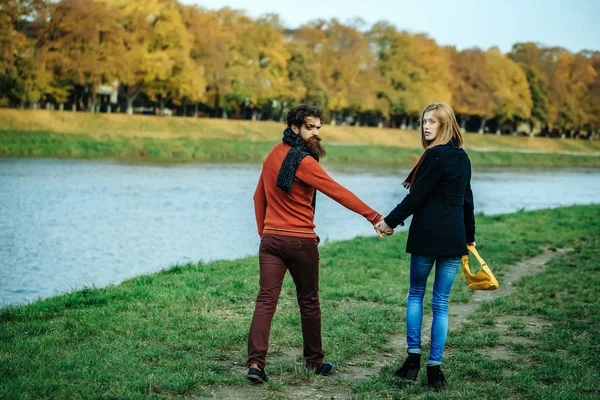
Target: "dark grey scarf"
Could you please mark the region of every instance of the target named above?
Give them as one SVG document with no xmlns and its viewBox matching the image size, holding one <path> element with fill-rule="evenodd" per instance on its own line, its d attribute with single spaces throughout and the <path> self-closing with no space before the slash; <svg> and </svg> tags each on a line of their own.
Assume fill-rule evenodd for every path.
<svg viewBox="0 0 600 400">
<path fill-rule="evenodd" d="M 292 188 L 295 175 L 298 166 L 304 157 L 309 156 L 313 156 L 318 162 L 318 158 L 312 155 L 309 151 L 304 141 L 300 135 L 296 134 L 288 127 L 284 130 L 283 134 L 282 141 L 292 147 L 288 152 L 281 165 L 276 182 L 276 185 L 284 191 L 289 192 Z M 313 208 L 315 207 L 316 203 L 316 191 L 313 199 Z"/>
</svg>

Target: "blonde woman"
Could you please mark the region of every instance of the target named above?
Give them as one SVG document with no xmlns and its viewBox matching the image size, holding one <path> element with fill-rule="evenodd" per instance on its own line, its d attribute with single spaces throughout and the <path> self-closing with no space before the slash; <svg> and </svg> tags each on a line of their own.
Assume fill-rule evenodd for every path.
<svg viewBox="0 0 600 400">
<path fill-rule="evenodd" d="M 451 288 L 460 265 L 461 256 L 467 254 L 467 244 L 475 244 L 475 225 L 473 199 L 470 183 L 471 167 L 469 158 L 462 148 L 463 138 L 451 107 L 444 103 L 433 103 L 424 108 L 421 118 L 421 137 L 424 153 L 403 184 L 404 188 L 409 188 L 409 194 L 376 227 L 379 231 L 389 232 L 413 214 L 405 252 L 410 253 L 410 285 L 407 304 L 406 321 L 408 356 L 402 367 L 395 372 L 396 377 L 416 381 L 420 367 L 421 351 L 421 334 L 423 311 L 423 301 L 428 277 L 435 262 L 435 272 L 432 302 L 433 317 L 429 358 L 427 364 L 428 386 L 437 391 L 445 390 L 446 380 L 441 370 L 442 358 L 448 331 L 448 301 Z"/>
</svg>

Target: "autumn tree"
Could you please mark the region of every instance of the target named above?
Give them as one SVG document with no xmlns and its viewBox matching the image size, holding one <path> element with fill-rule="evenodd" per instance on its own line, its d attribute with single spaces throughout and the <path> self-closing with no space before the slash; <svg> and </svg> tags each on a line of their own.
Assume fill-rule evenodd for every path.
<svg viewBox="0 0 600 400">
<path fill-rule="evenodd" d="M 595 73 L 595 78 L 589 83 L 587 92 L 582 100 L 583 108 L 587 116 L 586 124 L 582 127 L 591 133 L 594 132 L 600 128 L 600 52 L 596 51 L 588 51 L 581 54 L 590 60 L 589 61 Z"/>
<path fill-rule="evenodd" d="M 315 78 L 312 82 L 306 82 L 307 96 L 318 91 L 323 91 L 326 99 L 324 106 L 331 114 L 333 124 L 344 119 L 344 115 L 348 114 L 354 118 L 361 111 L 369 109 L 380 112 L 384 111 L 377 101 L 376 95 L 378 74 L 376 74 L 373 56 L 367 39 L 356 27 L 343 25 L 333 18 L 331 21 L 318 20 L 305 25 L 295 34 L 294 39 L 300 46 L 296 54 L 303 54 L 307 71 L 314 72 Z M 306 55 L 314 57 L 307 62 Z"/>
<path fill-rule="evenodd" d="M 10 99 L 16 97 L 15 89 L 18 70 L 17 65 L 16 55 L 23 52 L 18 50 L 28 45 L 27 44 L 28 40 L 24 33 L 21 32 L 22 26 L 21 16 L 27 12 L 21 3 L 15 0 L 9 0 L 0 9 L 0 106 L 4 106 L 9 105 Z"/>
<path fill-rule="evenodd" d="M 450 55 L 425 35 L 413 35 L 404 31 L 400 32 L 392 25 L 387 22 L 383 21 L 375 24 L 369 32 L 368 36 L 377 59 L 377 64 L 384 83 L 381 96 L 387 100 L 391 114 L 403 116 L 403 128 L 407 125 L 407 116 L 412 122 L 416 120 L 422 110 L 426 105 L 435 101 L 440 101 L 450 103 L 452 99 L 452 92 L 450 86 Z"/>
<path fill-rule="evenodd" d="M 550 97 L 549 76 L 545 73 L 546 69 L 542 52 L 535 43 L 528 43 L 518 43 L 513 46 L 511 52 L 507 55 L 522 68 L 526 75 L 531 95 L 532 101 L 530 128 L 532 130 L 537 127 L 547 124 L 550 112 Z"/>
<path fill-rule="evenodd" d="M 575 54 L 565 51 L 559 53 L 557 59 L 557 70 L 553 82 L 558 81 L 557 85 L 561 86 L 560 92 L 561 96 L 557 102 L 558 113 L 556 123 L 563 128 L 571 130 L 577 130 L 582 128 L 587 124 L 589 117 L 584 103 L 590 86 L 595 82 L 597 75 L 596 71 L 590 59 L 583 54 Z"/>
<path fill-rule="evenodd" d="M 118 67 L 120 60 L 123 29 L 115 17 L 116 10 L 108 4 L 91 0 L 64 0 L 58 3 L 50 3 L 50 20 L 43 49 L 47 54 L 49 67 L 78 86 L 83 88 L 83 92 L 87 99 L 87 108 L 91 111 L 95 111 L 97 106 L 97 99 L 96 92 L 100 85 L 107 84 L 114 84 L 118 74 Z"/>
<path fill-rule="evenodd" d="M 168 101 L 179 101 L 184 97 L 189 94 L 191 90 L 188 86 L 198 71 L 197 66 L 193 64 L 190 56 L 192 44 L 192 38 L 184 23 L 181 12 L 181 8 L 176 0 L 154 0 L 144 4 L 149 22 L 149 30 L 146 40 L 146 54 L 147 72 L 144 82 L 144 91 L 148 97 L 156 101 L 162 115 Z"/>
<path fill-rule="evenodd" d="M 288 41 L 287 46 L 290 56 L 288 64 L 288 76 L 291 83 L 293 84 L 295 93 L 305 102 L 315 104 L 319 104 L 324 107 L 327 107 L 327 89 L 321 71 L 321 65 L 317 60 L 317 55 L 322 51 L 324 42 L 326 38 L 325 33 L 320 29 L 316 29 L 312 26 L 306 26 L 292 33 L 292 40 Z"/>
<path fill-rule="evenodd" d="M 233 79 L 232 63 L 239 58 L 236 47 L 239 25 L 250 22 L 243 12 L 226 8 L 216 11 L 208 11 L 195 7 L 187 8 L 185 21 L 192 40 L 191 56 L 204 70 L 204 76 L 206 80 L 206 87 L 205 100 L 208 106 L 214 109 L 214 116 L 226 117 L 231 108 L 226 98 L 230 92 Z"/>
<path fill-rule="evenodd" d="M 579 129 L 583 126 L 587 126 L 591 115 L 586 112 L 586 104 L 590 98 L 588 94 L 597 79 L 598 74 L 591 58 L 586 53 L 574 54 L 560 47 L 541 47 L 534 43 L 518 43 L 513 46 L 510 57 L 517 62 L 526 71 L 533 101 L 532 115 L 541 125 L 546 125 L 550 128 Z"/>
<path fill-rule="evenodd" d="M 133 103 L 143 91 L 149 68 L 148 55 L 148 40 L 150 36 L 152 17 L 152 8 L 156 3 L 139 0 L 96 0 L 110 5 L 114 11 L 114 17 L 122 28 L 118 62 L 115 66 L 119 93 L 124 100 L 123 110 L 129 114 L 133 114 Z"/>
<path fill-rule="evenodd" d="M 486 64 L 486 71 L 485 76 L 488 92 L 491 97 L 494 117 L 502 124 L 509 122 L 513 124 L 512 130 L 516 132 L 516 122 L 529 119 L 531 115 L 532 102 L 527 79 L 523 70 L 513 61 L 502 53 L 496 48 L 492 48 L 485 53 Z"/>
<path fill-rule="evenodd" d="M 451 69 L 453 77 L 452 85 L 453 95 L 453 108 L 456 114 L 460 116 L 461 126 L 465 130 L 465 123 L 471 117 L 477 116 L 481 118 L 481 124 L 478 132 L 483 133 L 486 124 L 489 119 L 493 118 L 494 112 L 492 98 L 486 76 L 486 61 L 485 52 L 476 48 L 457 51 L 453 48 L 448 48 L 447 50 L 451 57 Z"/>
<path fill-rule="evenodd" d="M 259 111 L 266 103 L 270 103 L 274 100 L 283 101 L 296 97 L 288 79 L 287 70 L 287 63 L 290 55 L 287 51 L 282 33 L 283 29 L 278 16 L 270 14 L 260 17 L 257 21 L 243 24 L 239 26 L 239 41 L 235 47 L 236 58 L 231 62 L 232 76 L 232 90 L 229 96 L 240 107 L 250 107 L 252 118 L 256 119 Z"/>
<path fill-rule="evenodd" d="M 446 50 L 452 57 L 453 89 L 453 103 L 455 112 L 460 116 L 462 128 L 464 129 L 466 120 L 470 117 L 478 116 L 481 120 L 479 132 L 483 133 L 489 120 L 496 117 L 500 124 L 510 122 L 515 123 L 522 119 L 528 119 L 531 115 L 531 96 L 525 74 L 515 62 L 505 56 L 496 48 L 492 48 L 485 52 L 479 49 L 467 49 L 460 52 L 450 48 Z"/>
<path fill-rule="evenodd" d="M 198 114 L 198 103 L 202 100 L 215 110 L 215 116 L 221 116 L 218 111 L 224 107 L 224 98 L 221 94 L 228 92 L 230 87 L 229 72 L 227 68 L 227 59 L 233 44 L 233 35 L 223 26 L 219 17 L 219 12 L 205 10 L 196 6 L 188 6 L 182 11 L 183 19 L 192 41 L 190 56 L 197 70 L 202 72 L 204 88 L 202 94 L 198 93 L 192 100 L 194 104 L 194 115 Z"/>
<path fill-rule="evenodd" d="M 0 7 L 0 106 L 8 105 L 12 102 L 19 102 L 21 106 L 26 105 L 37 107 L 39 101 L 47 94 L 53 92 L 52 83 L 52 73 L 48 70 L 43 52 L 38 43 L 40 38 L 40 31 L 45 23 L 45 9 L 43 1 L 36 1 L 6 0 Z"/>
</svg>

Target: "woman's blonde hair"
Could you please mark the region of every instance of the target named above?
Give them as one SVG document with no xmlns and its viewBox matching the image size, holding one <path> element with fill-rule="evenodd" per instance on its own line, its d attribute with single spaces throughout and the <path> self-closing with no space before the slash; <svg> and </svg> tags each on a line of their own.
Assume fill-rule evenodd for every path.
<svg viewBox="0 0 600 400">
<path fill-rule="evenodd" d="M 432 103 L 425 107 L 421 115 L 421 140 L 424 150 L 439 145 L 446 144 L 453 138 L 455 139 L 459 148 L 463 146 L 463 138 L 453 110 L 447 103 Z M 433 111 L 433 115 L 438 119 L 440 125 L 439 125 L 436 136 L 432 141 L 427 141 L 424 135 L 423 124 L 424 114 L 429 111 Z"/>
</svg>

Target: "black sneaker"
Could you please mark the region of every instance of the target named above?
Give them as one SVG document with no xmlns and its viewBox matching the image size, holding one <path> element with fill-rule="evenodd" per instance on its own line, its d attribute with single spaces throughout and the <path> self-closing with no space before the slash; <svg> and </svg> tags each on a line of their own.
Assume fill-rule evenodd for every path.
<svg viewBox="0 0 600 400">
<path fill-rule="evenodd" d="M 407 358 L 401 368 L 397 370 L 394 374 L 394 376 L 399 378 L 406 379 L 412 381 L 416 381 L 419 373 L 420 365 L 421 354 L 413 353 L 409 353 Z"/>
<path fill-rule="evenodd" d="M 260 384 L 265 383 L 268 381 L 268 377 L 264 369 L 262 369 L 256 364 L 251 364 L 251 365 L 248 371 L 247 378 L 248 382 L 252 384 Z"/>
<path fill-rule="evenodd" d="M 328 362 L 324 362 L 326 363 L 322 363 L 319 367 L 312 367 L 306 364 L 306 368 L 310 371 L 311 371 L 316 375 L 326 376 L 330 374 L 333 370 L 334 367 L 332 363 Z"/>
<path fill-rule="evenodd" d="M 427 372 L 428 386 L 434 390 L 438 392 L 442 391 L 446 389 L 446 381 L 441 369 L 440 365 L 427 365 Z"/>
</svg>

